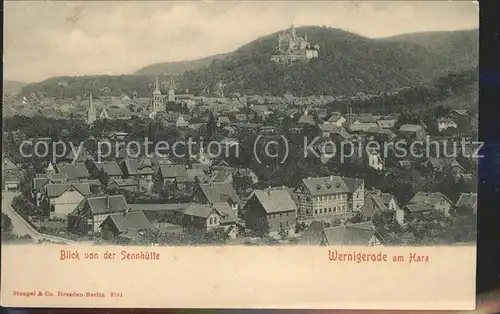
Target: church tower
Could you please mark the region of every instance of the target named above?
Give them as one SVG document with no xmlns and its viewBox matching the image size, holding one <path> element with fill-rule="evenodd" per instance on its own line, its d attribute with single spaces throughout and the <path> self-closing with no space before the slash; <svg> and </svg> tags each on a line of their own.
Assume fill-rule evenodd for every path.
<svg viewBox="0 0 500 314">
<path fill-rule="evenodd" d="M 87 119 L 88 124 L 93 124 L 96 120 L 96 110 L 93 105 L 92 95 L 90 92 L 89 97 L 89 102 L 88 117 L 88 121 Z"/>
<path fill-rule="evenodd" d="M 173 77 L 170 81 L 168 88 L 168 101 L 171 102 L 175 102 L 176 98 L 175 93 L 175 83 L 173 79 Z"/>
<path fill-rule="evenodd" d="M 158 78 L 156 78 L 155 85 L 155 90 L 153 91 L 152 106 L 152 110 L 153 112 L 157 112 L 161 110 L 162 105 L 161 98 L 161 93 L 159 85 Z"/>
</svg>

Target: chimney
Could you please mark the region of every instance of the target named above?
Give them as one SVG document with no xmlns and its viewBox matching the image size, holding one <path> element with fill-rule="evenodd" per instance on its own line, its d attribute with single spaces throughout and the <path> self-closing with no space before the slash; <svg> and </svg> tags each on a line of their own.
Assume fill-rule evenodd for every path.
<svg viewBox="0 0 500 314">
<path fill-rule="evenodd" d="M 333 181 L 334 180 L 334 176 L 332 174 L 330 177 L 330 181 Z"/>
<path fill-rule="evenodd" d="M 106 208 L 109 209 L 110 209 L 110 197 L 108 194 L 106 197 Z"/>
</svg>

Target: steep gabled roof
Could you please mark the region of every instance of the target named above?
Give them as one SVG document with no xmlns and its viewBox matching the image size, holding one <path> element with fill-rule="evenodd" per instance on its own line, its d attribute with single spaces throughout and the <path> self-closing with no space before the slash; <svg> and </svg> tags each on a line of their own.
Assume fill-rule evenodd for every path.
<svg viewBox="0 0 500 314">
<path fill-rule="evenodd" d="M 161 165 L 159 166 L 160 170 L 160 174 L 162 178 L 176 178 L 183 177 L 187 178 L 188 174 L 186 167 L 183 165 Z"/>
<path fill-rule="evenodd" d="M 327 245 L 357 245 L 364 246 L 368 245 L 370 241 L 376 234 L 373 224 L 370 222 L 363 222 L 363 223 L 347 225 L 338 226 L 324 229 L 323 232 L 324 239 L 327 241 Z"/>
<path fill-rule="evenodd" d="M 237 217 L 236 217 L 235 213 L 227 202 L 219 202 L 221 203 L 217 203 L 213 204 L 213 207 L 220 213 L 222 217 L 220 222 L 223 224 L 236 223 L 236 221 Z"/>
<path fill-rule="evenodd" d="M 234 202 L 239 203 L 240 199 L 230 183 L 219 182 L 210 183 L 200 184 L 199 186 L 202 191 L 207 198 L 210 203 L 216 203 L 225 202 L 230 199 Z"/>
<path fill-rule="evenodd" d="M 297 211 L 297 206 L 295 202 L 291 196 L 289 189 L 285 187 L 275 187 L 273 188 L 269 188 L 262 190 L 255 190 L 249 198 L 255 197 L 260 203 L 266 212 L 267 213 L 275 213 L 289 211 Z"/>
<path fill-rule="evenodd" d="M 128 178 L 126 179 L 113 179 L 108 183 L 114 183 L 119 187 L 136 186 L 138 185 L 138 181 L 134 178 Z"/>
<path fill-rule="evenodd" d="M 94 158 L 88 151 L 85 147 L 82 147 L 80 151 L 77 151 L 76 154 L 72 148 L 64 158 L 66 160 L 71 162 L 82 163 L 90 159 L 90 160 L 94 160 Z"/>
<path fill-rule="evenodd" d="M 432 206 L 434 206 L 440 201 L 443 199 L 452 204 L 452 202 L 445 195 L 440 192 L 417 192 L 413 198 L 410 201 L 411 204 L 424 204 Z"/>
<path fill-rule="evenodd" d="M 145 214 L 141 211 L 135 211 L 131 212 L 118 213 L 110 214 L 106 219 L 101 225 L 101 226 L 108 222 L 109 219 L 119 232 L 133 231 L 146 230 L 154 228 L 147 218 Z"/>
<path fill-rule="evenodd" d="M 84 163 L 76 163 L 72 164 L 68 163 L 59 163 L 55 165 L 58 172 L 66 175 L 68 180 L 81 179 L 87 178 L 91 176 L 90 175 Z"/>
<path fill-rule="evenodd" d="M 2 169 L 3 171 L 8 170 L 18 170 L 18 168 L 16 164 L 14 163 L 10 157 L 4 157 L 4 160 Z"/>
<path fill-rule="evenodd" d="M 52 198 L 58 197 L 60 196 L 67 191 L 73 188 L 84 196 L 86 196 L 90 195 L 90 185 L 87 183 L 75 183 L 73 184 L 49 184 L 45 185 L 45 190 L 48 196 Z"/>
<path fill-rule="evenodd" d="M 120 176 L 124 175 L 118 164 L 116 161 L 104 161 L 100 162 L 96 162 L 94 163 L 96 167 L 99 171 L 101 170 L 105 172 L 107 175 L 112 176 Z"/>
<path fill-rule="evenodd" d="M 461 194 L 455 206 L 456 207 L 466 206 L 474 210 L 474 212 L 477 208 L 477 193 L 461 193 Z"/>
<path fill-rule="evenodd" d="M 107 196 L 91 197 L 87 198 L 86 201 L 88 203 L 92 213 L 97 214 L 101 214 L 119 212 L 125 211 L 128 209 L 128 205 L 123 195 L 114 195 L 110 196 L 106 195 Z"/>
<path fill-rule="evenodd" d="M 185 215 L 198 217 L 203 218 L 208 218 L 211 213 L 215 211 L 221 216 L 223 215 L 215 208 L 211 205 L 207 204 L 191 203 L 186 209 L 184 212 Z"/>
<path fill-rule="evenodd" d="M 313 221 L 309 226 L 299 238 L 299 242 L 298 243 L 302 245 L 319 245 L 321 240 L 321 236 L 323 232 L 324 227 L 324 223 L 320 221 Z"/>
<path fill-rule="evenodd" d="M 343 118 L 342 115 L 336 114 L 332 114 L 328 120 L 328 122 L 332 122 L 334 123 L 338 121 Z"/>
</svg>

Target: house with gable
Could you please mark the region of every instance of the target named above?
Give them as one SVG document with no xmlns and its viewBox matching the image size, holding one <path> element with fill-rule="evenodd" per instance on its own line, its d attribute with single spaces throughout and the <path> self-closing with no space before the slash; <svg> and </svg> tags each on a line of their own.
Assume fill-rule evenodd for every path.
<svg viewBox="0 0 500 314">
<path fill-rule="evenodd" d="M 325 124 L 329 124 L 334 125 L 338 127 L 342 127 L 347 121 L 340 113 L 332 113 L 332 114 L 328 120 L 323 123 Z"/>
<path fill-rule="evenodd" d="M 430 157 L 426 163 L 426 166 L 436 173 L 441 173 L 447 168 L 451 169 L 456 179 L 461 178 L 465 174 L 466 170 L 455 158 L 451 157 L 442 157 L 438 158 L 434 157 Z"/>
<path fill-rule="evenodd" d="M 299 236 L 298 240 L 298 244 L 301 245 L 320 245 L 323 231 L 327 224 L 328 223 L 326 223 L 322 221 L 312 221 L 311 223 L 303 233 Z"/>
<path fill-rule="evenodd" d="M 329 124 L 323 123 L 325 124 L 319 124 L 318 127 L 323 137 L 333 139 L 331 140 L 340 141 L 345 141 L 351 139 L 351 135 L 342 127 L 340 127 L 334 124 Z"/>
<path fill-rule="evenodd" d="M 292 193 L 288 188 L 283 186 L 284 187 L 272 187 L 262 190 L 254 190 L 250 196 L 243 209 L 245 220 L 245 226 L 249 229 L 254 229 L 261 219 L 268 222 L 269 226 L 269 234 L 272 236 L 277 236 L 280 230 L 288 231 L 289 233 L 294 233 L 297 219 L 297 206 L 292 197 Z"/>
<path fill-rule="evenodd" d="M 117 243 L 126 244 L 137 242 L 145 235 L 145 231 L 153 229 L 153 226 L 145 215 L 143 211 L 126 211 L 121 213 L 114 213 L 107 216 L 100 226 L 101 232 L 101 237 L 105 240 L 110 240 Z"/>
<path fill-rule="evenodd" d="M 459 198 L 454 206 L 455 210 L 458 215 L 466 215 L 477 214 L 477 193 L 461 193 L 460 197 Z"/>
<path fill-rule="evenodd" d="M 384 118 L 382 119 L 376 121 L 376 122 L 379 127 L 383 129 L 393 129 L 396 124 L 398 120 L 397 118 Z"/>
<path fill-rule="evenodd" d="M 408 139 L 415 139 L 420 141 L 424 140 L 426 135 L 427 135 L 425 130 L 423 126 L 422 125 L 412 124 L 404 124 L 399 128 L 399 132 L 398 132 L 401 137 Z"/>
<path fill-rule="evenodd" d="M 184 186 L 188 180 L 188 173 L 186 167 L 183 165 L 168 165 L 164 164 L 159 166 L 158 176 L 161 181 L 165 184 L 169 183 Z"/>
<path fill-rule="evenodd" d="M 152 163 L 150 159 L 146 157 L 140 158 L 125 158 L 120 165 L 123 172 L 124 178 L 133 178 L 137 180 L 142 188 L 149 190 L 152 188 L 154 171 Z"/>
<path fill-rule="evenodd" d="M 222 228 L 227 233 L 230 238 L 236 238 L 236 216 L 228 203 L 224 202 L 220 203 L 208 204 L 192 203 L 183 210 L 182 224 L 184 232 L 188 232 L 195 230 L 204 234 L 218 228 Z"/>
<path fill-rule="evenodd" d="M 406 207 L 405 214 L 413 214 L 417 212 L 421 213 L 425 212 L 434 211 L 438 211 L 446 216 L 450 216 L 450 210 L 453 204 L 445 195 L 440 192 L 417 192 Z M 411 206 L 416 205 L 418 206 Z"/>
<path fill-rule="evenodd" d="M 90 173 L 95 176 L 96 175 L 101 171 L 105 173 L 108 177 L 109 181 L 116 179 L 121 179 L 123 175 L 123 172 L 120 167 L 116 161 L 101 161 L 99 162 L 91 162 L 87 163 L 89 173 Z"/>
<path fill-rule="evenodd" d="M 19 190 L 21 181 L 23 177 L 23 173 L 13 161 L 8 157 L 4 157 L 2 168 L 2 182 L 3 190 L 8 191 L 15 191 Z"/>
<path fill-rule="evenodd" d="M 238 216 L 238 212 L 240 208 L 241 202 L 239 197 L 233 188 L 232 184 L 223 182 L 215 182 L 213 183 L 200 183 L 195 189 L 193 194 L 192 201 L 203 204 L 213 204 L 217 203 L 226 202 L 230 205 L 236 216 Z"/>
<path fill-rule="evenodd" d="M 45 191 L 44 195 L 48 198 L 50 209 L 50 216 L 65 217 L 73 211 L 83 199 L 91 195 L 90 186 L 88 183 L 71 183 L 67 184 L 49 184 L 45 185 Z"/>
<path fill-rule="evenodd" d="M 88 235 L 94 235 L 101 232 L 101 225 L 110 214 L 117 213 L 122 213 L 127 211 L 129 207 L 123 195 L 104 195 L 106 196 L 87 197 L 81 201 L 71 214 L 68 215 L 68 231 L 79 234 Z"/>
<path fill-rule="evenodd" d="M 178 128 L 184 128 L 189 126 L 189 124 L 184 116 L 183 117 L 182 115 L 177 118 L 175 126 Z"/>
<path fill-rule="evenodd" d="M 404 211 L 400 208 L 396 199 L 392 194 L 388 193 L 384 193 L 379 190 L 374 189 L 365 191 L 365 201 L 363 206 L 361 209 L 362 214 L 366 219 L 371 220 L 376 213 L 380 213 L 388 218 L 393 217 L 397 220 L 400 225 L 404 224 Z"/>
</svg>

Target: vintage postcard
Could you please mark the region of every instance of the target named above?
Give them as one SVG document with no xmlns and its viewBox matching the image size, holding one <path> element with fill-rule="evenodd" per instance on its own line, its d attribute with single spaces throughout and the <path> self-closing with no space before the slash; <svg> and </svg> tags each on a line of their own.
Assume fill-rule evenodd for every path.
<svg viewBox="0 0 500 314">
<path fill-rule="evenodd" d="M 2 169 L 2 254 L 1 305 L 21 307 L 93 307 L 395 309 L 469 310 L 475 308 L 477 186 L 478 140 L 478 4 L 470 1 L 288 1 L 5 1 Z"/>
</svg>

